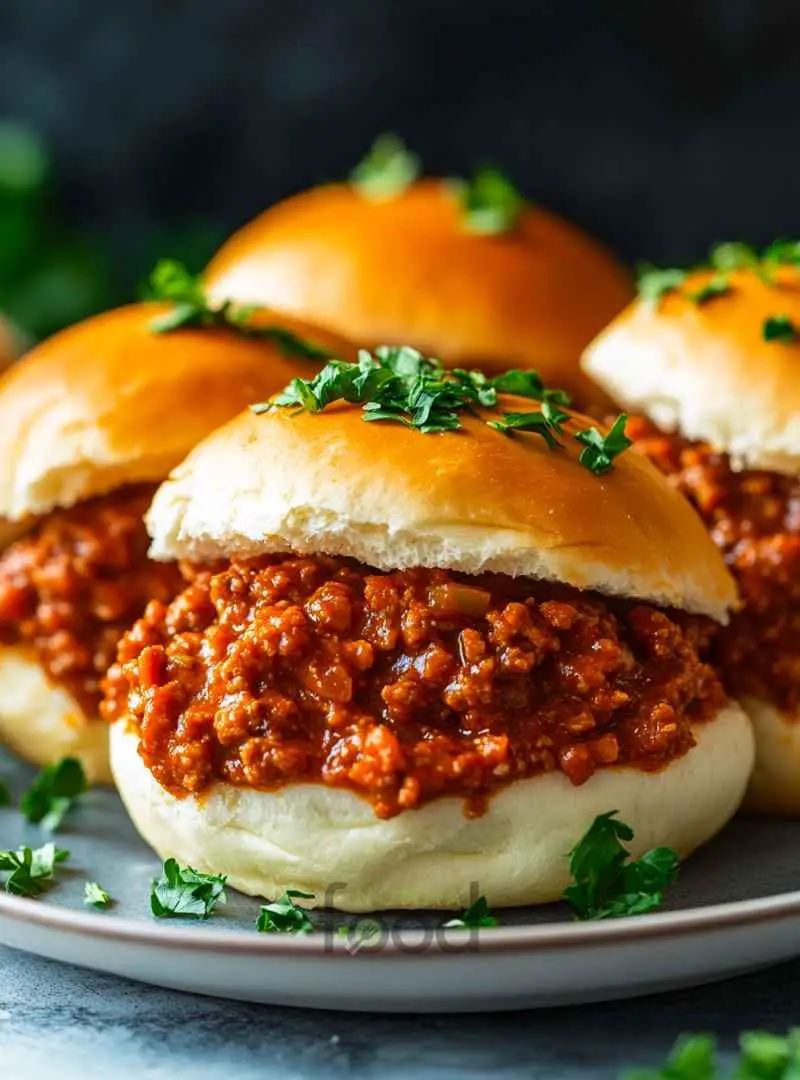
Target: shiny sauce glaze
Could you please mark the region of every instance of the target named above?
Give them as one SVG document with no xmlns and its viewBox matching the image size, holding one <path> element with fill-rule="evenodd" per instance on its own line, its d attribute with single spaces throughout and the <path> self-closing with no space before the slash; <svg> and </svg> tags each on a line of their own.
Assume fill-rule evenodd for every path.
<svg viewBox="0 0 800 1080">
<path fill-rule="evenodd" d="M 346 788 L 369 800 L 379 817 L 389 817 L 443 795 L 461 796 L 469 813 L 481 813 L 490 794 L 515 779 L 560 770 L 575 786 L 586 782 L 597 769 L 620 763 L 654 771 L 688 751 L 694 743 L 692 723 L 712 719 L 725 697 L 714 671 L 697 658 L 707 632 L 706 620 L 672 616 L 647 605 L 613 601 L 565 587 L 499 576 L 468 577 L 437 570 L 377 571 L 339 558 L 280 557 L 259 559 L 210 570 L 184 570 L 192 580 L 170 605 L 155 600 L 120 644 L 119 661 L 108 674 L 103 712 L 110 721 L 124 717 L 140 732 L 140 755 L 159 783 L 177 796 L 201 792 L 216 780 L 268 790 L 302 780 Z"/>
<path fill-rule="evenodd" d="M 171 600 L 184 582 L 175 566 L 155 563 L 146 558 L 149 541 L 142 519 L 154 490 L 148 486 L 129 488 L 47 515 L 26 535 L 0 554 L 0 644 L 30 647 L 53 683 L 67 688 L 88 717 L 95 715 L 100 704 L 100 681 L 115 658 L 119 640 L 151 599 Z"/>
<path fill-rule="evenodd" d="M 738 585 L 744 607 L 712 638 L 707 657 L 719 670 L 731 695 L 751 694 L 768 700 L 791 715 L 799 718 L 800 694 L 800 479 L 762 470 L 732 471 L 728 457 L 701 442 L 690 442 L 675 434 L 663 434 L 645 418 L 630 418 L 625 431 L 679 490 L 691 501 L 706 523 Z"/>
</svg>

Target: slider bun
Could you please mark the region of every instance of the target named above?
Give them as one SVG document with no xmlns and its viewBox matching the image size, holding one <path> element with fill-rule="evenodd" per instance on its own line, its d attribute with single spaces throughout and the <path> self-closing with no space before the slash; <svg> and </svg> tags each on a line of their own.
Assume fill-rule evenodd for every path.
<svg viewBox="0 0 800 1080">
<path fill-rule="evenodd" d="M 695 726 L 697 745 L 658 773 L 630 767 L 601 768 L 586 784 L 575 788 L 560 771 L 516 782 L 494 795 L 484 816 L 467 819 L 460 799 L 442 798 L 387 820 L 377 819 L 371 806 L 348 791 L 310 784 L 295 784 L 270 792 L 218 783 L 201 797 L 176 798 L 161 788 L 138 755 L 138 738 L 121 722 L 113 725 L 111 739 L 112 766 L 120 794 L 139 832 L 162 858 L 172 857 L 201 871 L 227 874 L 231 885 L 248 894 L 274 898 L 290 887 L 315 894 L 317 907 L 326 902 L 326 890 L 337 882 L 344 885 L 327 900 L 332 907 L 353 912 L 398 908 L 461 908 L 469 904 L 471 882 L 496 907 L 555 901 L 568 883 L 567 854 L 598 814 L 614 809 L 635 830 L 634 854 L 666 844 L 685 856 L 718 832 L 738 808 L 752 767 L 753 741 L 750 724 L 738 704 L 730 703 L 713 720 Z"/>
<path fill-rule="evenodd" d="M 740 701 L 752 721 L 756 740 L 756 757 L 754 769 L 744 808 L 757 813 L 796 817 L 800 816 L 800 725 L 796 712 L 788 715 L 766 700 L 745 695 Z"/>
<path fill-rule="evenodd" d="M 491 236 L 468 233 L 462 225 L 458 203 L 443 181 L 418 181 L 396 197 L 378 201 L 365 198 L 348 184 L 319 187 L 277 204 L 235 234 L 211 262 L 206 273 L 207 287 L 215 297 L 266 305 L 330 328 L 369 349 L 382 344 L 410 344 L 450 365 L 477 366 L 489 371 L 514 366 L 536 368 L 549 384 L 568 388 L 582 404 L 607 400 L 581 373 L 577 364 L 583 347 L 632 297 L 630 275 L 603 246 L 563 219 L 535 205 L 523 211 L 513 232 Z"/>
<path fill-rule="evenodd" d="M 699 517 L 642 454 L 624 452 L 607 475 L 598 477 L 577 462 L 581 447 L 571 435 L 591 422 L 574 414 L 563 450 L 550 450 L 537 434 L 503 435 L 475 416 L 462 415 L 464 431 L 425 435 L 394 423 L 365 423 L 361 408 L 337 403 L 318 415 L 278 409 L 257 417 L 249 410 L 201 443 L 157 493 L 148 516 L 154 558 L 202 561 L 288 551 L 349 556 L 376 568 L 441 567 L 477 574 L 487 571 L 538 578 L 706 613 L 722 620 L 735 598 L 735 585 Z M 503 410 L 530 411 L 537 406 L 527 399 L 503 397 Z"/>
<path fill-rule="evenodd" d="M 108 725 L 96 717 L 87 718 L 82 709 L 66 689 L 50 682 L 32 651 L 21 647 L 0 646 L 0 741 L 33 764 L 46 765 L 67 756 L 79 759 L 89 780 L 98 783 L 112 783 L 108 747 Z"/>
<path fill-rule="evenodd" d="M 164 334 L 152 333 L 150 323 L 170 308 L 155 304 L 138 304 L 111 311 L 72 326 L 38 346 L 0 378 L 0 519 L 16 522 L 105 493 L 124 484 L 161 480 L 201 438 L 249 404 L 277 391 L 298 374 L 306 376 L 319 365 L 287 358 L 276 345 L 226 330 L 181 330 Z M 352 357 L 353 348 L 331 335 L 310 330 L 285 317 L 260 316 L 271 324 L 296 330 L 322 346 Z"/>
<path fill-rule="evenodd" d="M 800 272 L 788 266 L 775 270 L 776 286 L 768 286 L 749 270 L 729 274 L 731 292 L 698 305 L 676 292 L 665 295 L 657 305 L 636 300 L 585 350 L 583 369 L 624 406 L 648 414 L 663 430 L 679 432 L 690 439 L 709 442 L 715 449 L 728 453 L 735 469 L 767 469 L 792 475 L 800 470 L 800 345 L 764 341 L 762 327 L 766 317 L 783 314 L 800 326 Z M 683 291 L 696 292 L 714 273 L 702 270 L 689 276 Z"/>
</svg>

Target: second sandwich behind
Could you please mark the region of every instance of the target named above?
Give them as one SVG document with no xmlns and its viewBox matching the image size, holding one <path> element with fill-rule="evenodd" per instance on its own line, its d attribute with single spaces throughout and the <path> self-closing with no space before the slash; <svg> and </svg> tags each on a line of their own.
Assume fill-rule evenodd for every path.
<svg viewBox="0 0 800 1080">
<path fill-rule="evenodd" d="M 319 334 L 284 318 L 269 319 L 269 336 L 248 336 L 235 327 L 169 327 L 187 319 L 188 309 L 149 303 L 114 310 L 67 329 L 33 350 L 0 380 L 0 564 L 0 740 L 34 762 L 48 763 L 67 755 L 79 757 L 90 779 L 109 780 L 106 725 L 97 719 L 100 681 L 115 655 L 118 639 L 151 598 L 171 599 L 182 585 L 177 568 L 149 561 L 142 517 L 156 486 L 193 445 L 256 397 L 273 392 L 289 378 L 315 370 L 322 355 L 348 355 L 350 347 L 333 335 Z M 310 337 L 307 361 L 297 359 L 306 337 Z"/>
</svg>

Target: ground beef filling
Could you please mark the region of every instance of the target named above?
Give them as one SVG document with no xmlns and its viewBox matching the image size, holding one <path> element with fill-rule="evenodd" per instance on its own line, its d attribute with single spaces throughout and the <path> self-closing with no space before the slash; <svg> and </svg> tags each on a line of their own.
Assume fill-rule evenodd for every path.
<svg viewBox="0 0 800 1080">
<path fill-rule="evenodd" d="M 424 569 L 384 574 L 344 560 L 292 557 L 235 563 L 217 572 L 200 572 L 170 606 L 154 601 L 121 643 L 118 663 L 107 676 L 104 712 L 109 720 L 128 714 L 141 735 L 140 754 L 160 784 L 177 795 L 200 792 L 216 779 L 269 790 L 297 780 L 348 788 L 369 799 L 378 815 L 386 818 L 446 793 L 467 798 L 467 812 L 480 813 L 489 793 L 515 779 L 560 769 L 575 785 L 585 783 L 598 767 L 624 763 L 654 771 L 692 747 L 692 722 L 711 719 L 725 698 L 715 672 L 698 660 L 697 645 L 705 630 L 703 621 L 678 621 L 649 606 L 605 600 L 591 593 L 498 576 L 470 578 Z"/>
<path fill-rule="evenodd" d="M 142 519 L 152 495 L 152 488 L 135 487 L 82 503 L 72 509 L 50 513 L 33 531 L 9 547 L 0 557 L 0 644 L 31 646 L 50 679 L 70 691 L 88 717 L 97 713 L 101 696 L 100 681 L 115 658 L 119 640 L 152 598 L 170 601 L 184 584 L 176 566 L 151 562 L 147 557 L 148 539 Z"/>
<path fill-rule="evenodd" d="M 664 435 L 644 418 L 630 419 L 626 432 L 700 512 L 739 586 L 744 608 L 713 637 L 708 659 L 719 668 L 727 688 L 733 695 L 750 694 L 769 700 L 786 712 L 800 718 L 800 479 L 765 471 L 732 472 L 727 456 L 713 451 L 707 444 L 690 442 L 677 435 Z"/>
</svg>

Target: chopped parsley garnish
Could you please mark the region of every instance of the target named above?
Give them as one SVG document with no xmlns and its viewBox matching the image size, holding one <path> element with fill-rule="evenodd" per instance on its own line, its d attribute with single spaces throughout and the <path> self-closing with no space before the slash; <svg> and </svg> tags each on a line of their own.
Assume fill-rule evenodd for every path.
<svg viewBox="0 0 800 1080">
<path fill-rule="evenodd" d="M 762 262 L 768 266 L 785 265 L 800 267 L 800 240 L 781 238 L 771 243 L 764 251 L 762 257 Z"/>
<path fill-rule="evenodd" d="M 486 167 L 476 170 L 470 179 L 452 181 L 451 186 L 460 203 L 463 223 L 468 232 L 486 235 L 500 234 L 512 231 L 525 205 L 525 199 L 509 179 L 497 168 Z"/>
<path fill-rule="evenodd" d="M 605 436 L 595 427 L 575 433 L 575 439 L 585 445 L 579 459 L 585 467 L 598 476 L 605 474 L 613 467 L 614 458 L 631 446 L 632 442 L 625 433 L 626 413 L 620 413 Z"/>
<path fill-rule="evenodd" d="M 314 894 L 306 893 L 299 890 L 289 889 L 276 901 L 262 906 L 257 923 L 257 930 L 262 933 L 275 933 L 304 934 L 314 930 L 314 924 L 307 911 L 294 903 L 294 899 L 314 899 Z"/>
<path fill-rule="evenodd" d="M 27 846 L 21 846 L 15 851 L 0 851 L 0 874 L 7 874 L 4 890 L 15 895 L 34 898 L 39 896 L 53 885 L 56 866 L 69 858 L 69 851 L 56 848 L 53 843 L 49 843 L 35 850 Z"/>
<path fill-rule="evenodd" d="M 668 269 L 659 269 L 648 264 L 638 268 L 637 285 L 639 296 L 647 303 L 656 305 L 666 293 L 682 288 L 688 272 L 676 268 Z"/>
<path fill-rule="evenodd" d="M 743 1032 L 739 1039 L 740 1056 L 729 1071 L 722 1071 L 717 1060 L 715 1039 L 708 1035 L 686 1035 L 679 1038 L 665 1063 L 659 1067 L 629 1070 L 623 1073 L 623 1080 L 722 1080 L 725 1076 L 733 1080 L 796 1080 L 800 1073 L 800 1029 L 791 1029 L 785 1036 L 759 1031 Z"/>
<path fill-rule="evenodd" d="M 527 412 L 501 412 L 497 418 L 484 420 L 490 428 L 509 436 L 520 430 L 541 436 L 551 450 L 563 449 L 564 425 L 570 417 L 559 407 L 571 403 L 566 391 L 546 388 L 536 371 L 511 370 L 491 378 L 480 371 L 446 370 L 438 360 L 426 358 L 414 348 L 382 346 L 373 353 L 361 349 L 357 363 L 331 361 L 312 379 L 296 378 L 271 401 L 250 406 L 257 415 L 279 407 L 301 412 L 318 413 L 337 400 L 361 405 L 365 422 L 390 421 L 429 434 L 462 429 L 460 413 L 476 415 L 479 406 L 490 410 L 498 407 L 498 393 L 509 393 L 538 402 L 541 408 Z M 596 475 L 609 471 L 615 457 L 632 444 L 624 433 L 626 416 L 622 413 L 605 436 L 595 428 L 574 434 L 574 439 L 584 444 L 579 462 Z"/>
<path fill-rule="evenodd" d="M 748 270 L 754 272 L 766 285 L 775 286 L 774 271 L 777 266 L 785 265 L 800 268 L 800 240 L 780 239 L 775 241 L 760 252 L 750 245 L 740 241 L 732 241 L 716 244 L 710 250 L 707 263 L 688 270 L 674 268 L 662 269 L 647 265 L 640 268 L 638 276 L 638 292 L 641 300 L 656 306 L 665 294 L 682 289 L 691 273 L 711 269 L 717 272 L 708 282 L 697 290 L 683 293 L 685 298 L 698 304 L 729 293 L 733 287 L 728 275 L 735 271 Z"/>
<path fill-rule="evenodd" d="M 690 1035 L 679 1038 L 665 1063 L 661 1066 L 654 1068 L 626 1070 L 623 1074 L 623 1080 L 714 1080 L 718 1076 L 715 1058 L 715 1040 L 707 1035 Z"/>
<path fill-rule="evenodd" d="M 105 909 L 111 906 L 113 902 L 109 893 L 105 890 L 96 882 L 86 882 L 84 890 L 84 903 L 88 906 L 93 906 L 99 909 Z"/>
<path fill-rule="evenodd" d="M 778 342 L 786 344 L 795 342 L 800 335 L 800 328 L 786 315 L 774 315 L 766 318 L 763 323 L 762 331 L 764 340 L 768 342 Z"/>
<path fill-rule="evenodd" d="M 559 440 L 563 433 L 562 426 L 569 418 L 568 414 L 561 411 L 549 401 L 543 401 L 540 412 L 513 413 L 507 412 L 502 414 L 501 419 L 487 421 L 489 427 L 506 434 L 522 430 L 536 433 L 542 437 L 551 449 L 563 448 L 563 443 Z"/>
<path fill-rule="evenodd" d="M 498 926 L 498 920 L 492 913 L 485 896 L 479 896 L 460 916 L 445 923 L 444 928 L 450 929 L 454 928 L 471 929 L 494 927 Z"/>
<path fill-rule="evenodd" d="M 88 790 L 88 785 L 84 771 L 80 761 L 74 758 L 66 758 L 42 769 L 22 797 L 20 805 L 21 812 L 29 822 L 42 825 L 45 830 L 53 832 L 58 830 L 68 812 L 80 796 Z"/>
<path fill-rule="evenodd" d="M 11 797 L 8 788 L 4 782 L 0 779 L 0 807 L 11 805 Z"/>
<path fill-rule="evenodd" d="M 726 273 L 718 272 L 702 286 L 698 289 L 692 292 L 687 292 L 687 298 L 697 305 L 702 304 L 716 297 L 728 294 L 731 290 L 730 282 Z"/>
<path fill-rule="evenodd" d="M 150 900 L 152 914 L 158 918 L 177 917 L 207 919 L 219 904 L 224 904 L 226 900 L 225 887 L 227 879 L 224 875 L 205 874 L 188 867 L 181 867 L 174 858 L 164 861 L 161 879 L 152 881 Z"/>
<path fill-rule="evenodd" d="M 162 259 L 152 271 L 146 290 L 147 299 L 172 303 L 171 310 L 151 321 L 150 330 L 157 334 L 167 333 L 183 328 L 196 328 L 221 327 L 231 329 L 247 337 L 272 341 L 289 358 L 321 362 L 330 359 L 330 352 L 310 342 L 286 328 L 268 325 L 260 325 L 252 319 L 259 309 L 251 306 L 236 305 L 229 301 L 213 303 L 206 294 L 201 276 L 192 274 L 182 263 L 171 259 Z"/>
<path fill-rule="evenodd" d="M 626 824 L 615 819 L 616 811 L 611 811 L 597 817 L 587 832 L 569 854 L 569 867 L 573 882 L 565 891 L 564 898 L 572 907 L 578 919 L 593 920 L 641 914 L 653 910 L 662 904 L 666 888 L 674 881 L 678 871 L 678 856 L 672 848 L 662 847 L 647 851 L 640 859 L 632 860 L 622 841 L 633 840 L 633 830 Z"/>
<path fill-rule="evenodd" d="M 400 194 L 419 177 L 421 170 L 421 162 L 417 155 L 409 151 L 402 140 L 394 134 L 383 134 L 377 138 L 367 155 L 355 168 L 350 175 L 350 182 L 364 197 L 375 200 L 389 199 Z"/>
<path fill-rule="evenodd" d="M 740 241 L 731 241 L 717 244 L 712 247 L 709 253 L 709 263 L 712 268 L 723 273 L 745 269 L 758 269 L 761 260 L 758 253 L 752 246 Z"/>
</svg>

